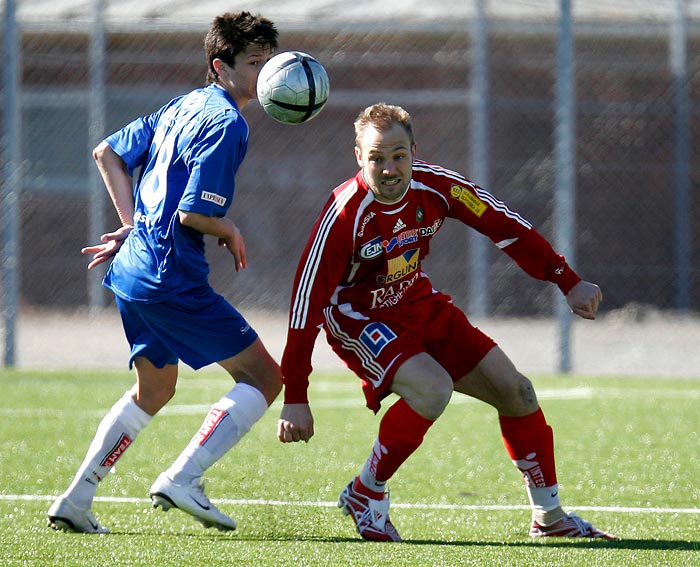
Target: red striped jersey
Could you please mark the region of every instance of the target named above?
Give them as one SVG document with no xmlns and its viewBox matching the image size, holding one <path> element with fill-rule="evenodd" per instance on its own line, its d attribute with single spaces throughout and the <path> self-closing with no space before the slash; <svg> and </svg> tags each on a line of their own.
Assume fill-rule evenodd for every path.
<svg viewBox="0 0 700 567">
<path fill-rule="evenodd" d="M 359 172 L 334 190 L 317 218 L 299 262 L 293 286 L 287 341 L 282 361 L 286 403 L 305 403 L 314 343 L 324 320 L 323 310 L 332 306 L 351 316 L 371 319 L 382 311 L 392 319 L 410 317 L 423 299 L 440 293 L 434 289 L 429 278 L 422 270 L 422 261 L 428 255 L 432 238 L 439 232 L 446 218 L 456 219 L 487 236 L 532 277 L 556 283 L 565 294 L 581 279 L 527 221 L 496 198 L 458 173 L 436 165 L 417 160 L 413 164 L 412 179 L 404 196 L 397 203 L 389 204 L 378 202 Z"/>
</svg>

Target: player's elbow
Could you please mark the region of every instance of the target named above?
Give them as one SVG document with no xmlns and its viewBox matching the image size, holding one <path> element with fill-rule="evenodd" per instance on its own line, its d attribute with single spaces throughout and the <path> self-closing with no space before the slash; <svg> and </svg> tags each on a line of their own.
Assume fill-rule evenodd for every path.
<svg viewBox="0 0 700 567">
<path fill-rule="evenodd" d="M 107 142 L 103 141 L 95 147 L 92 152 L 92 156 L 95 161 L 99 163 L 103 163 L 105 161 L 108 151 L 114 152 L 113 151 Z"/>
<path fill-rule="evenodd" d="M 178 214 L 179 220 L 181 225 L 196 229 L 197 230 L 201 230 L 202 226 L 202 221 L 204 217 L 200 214 L 186 211 L 182 210 L 178 210 Z"/>
<path fill-rule="evenodd" d="M 178 211 L 178 217 L 181 225 L 186 226 L 191 226 L 192 220 L 191 214 L 185 211 L 179 210 Z"/>
<path fill-rule="evenodd" d="M 116 173 L 119 172 L 126 172 L 126 165 L 120 155 L 116 153 L 105 140 L 93 149 L 92 155 L 100 171 Z"/>
</svg>

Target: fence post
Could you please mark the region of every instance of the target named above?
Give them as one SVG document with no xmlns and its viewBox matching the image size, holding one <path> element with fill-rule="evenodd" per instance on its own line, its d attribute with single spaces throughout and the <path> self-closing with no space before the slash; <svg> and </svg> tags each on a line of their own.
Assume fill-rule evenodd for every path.
<svg viewBox="0 0 700 567">
<path fill-rule="evenodd" d="M 485 0 L 475 0 L 475 13 L 471 27 L 472 47 L 471 74 L 471 141 L 472 153 L 470 178 L 488 190 L 490 185 L 489 174 L 489 91 L 488 22 L 485 7 Z M 481 317 L 489 315 L 490 309 L 488 245 L 491 241 L 473 230 L 470 235 L 470 245 L 469 296 L 468 303 L 470 316 Z"/>
<path fill-rule="evenodd" d="M 574 66 L 571 0 L 560 0 L 560 17 L 557 41 L 555 109 L 555 159 L 554 222 L 555 246 L 560 254 L 564 254 L 571 265 L 575 265 L 575 248 L 573 242 L 573 236 L 575 232 L 575 151 L 576 131 L 574 77 Z M 571 311 L 557 288 L 555 303 L 559 337 L 559 359 L 558 369 L 560 373 L 568 373 L 572 370 L 571 353 L 571 334 L 572 328 Z"/>
<path fill-rule="evenodd" d="M 4 90 L 3 113 L 3 165 L 2 193 L 0 201 L 0 218 L 2 222 L 2 248 L 0 252 L 0 261 L 2 270 L 4 299 L 3 308 L 4 332 L 4 367 L 14 367 L 16 363 L 16 332 L 19 303 L 20 246 L 19 227 L 21 179 L 21 149 L 19 141 L 21 113 L 19 98 L 19 75 L 20 59 L 15 0 L 7 0 L 5 4 L 3 84 Z"/>
<path fill-rule="evenodd" d="M 92 159 L 91 150 L 105 137 L 105 70 L 106 62 L 105 49 L 104 0 L 92 0 L 92 25 L 90 29 L 89 58 L 89 73 L 90 79 L 88 141 L 89 147 L 87 151 L 89 161 L 88 168 L 89 220 L 89 244 L 98 243 L 100 235 L 105 232 L 105 209 L 106 194 L 101 177 Z M 105 264 L 101 264 L 87 274 L 87 281 L 89 304 L 91 310 L 97 310 L 105 307 L 106 303 L 105 291 L 101 284 L 102 277 L 105 271 Z"/>
<path fill-rule="evenodd" d="M 687 79 L 687 45 L 688 25 L 687 21 L 688 9 L 687 0 L 676 0 L 674 18 L 670 31 L 670 63 L 672 74 L 673 108 L 674 118 L 674 161 L 673 182 L 674 204 L 674 254 L 675 308 L 680 311 L 688 311 L 690 304 L 690 265 L 691 249 L 690 165 L 690 110 Z"/>
</svg>

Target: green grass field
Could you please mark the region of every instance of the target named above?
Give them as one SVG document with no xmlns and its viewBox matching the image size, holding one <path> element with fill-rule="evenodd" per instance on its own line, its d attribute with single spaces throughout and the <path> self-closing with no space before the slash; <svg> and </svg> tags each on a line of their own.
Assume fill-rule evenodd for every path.
<svg viewBox="0 0 700 567">
<path fill-rule="evenodd" d="M 338 494 L 363 463 L 374 440 L 379 419 L 365 408 L 358 385 L 352 375 L 314 375 L 311 397 L 317 435 L 307 444 L 281 445 L 276 439 L 277 404 L 238 446 L 208 472 L 208 495 L 240 524 L 237 531 L 224 534 L 204 528 L 182 512 L 153 510 L 146 494 L 152 480 L 174 459 L 201 423 L 210 403 L 228 390 L 231 382 L 220 372 L 183 373 L 177 395 L 136 441 L 99 489 L 94 508 L 97 518 L 113 532 L 99 536 L 56 532 L 46 527 L 45 514 L 53 498 L 67 487 L 102 415 L 133 382 L 129 373 L 0 372 L 0 564 L 7 566 L 167 566 L 210 567 L 216 565 L 279 566 L 581 566 L 700 566 L 700 380 L 534 377 L 534 382 L 555 436 L 562 501 L 565 507 L 623 538 L 618 541 L 562 540 L 532 541 L 527 535 L 529 512 L 522 482 L 502 446 L 495 412 L 483 404 L 457 396 L 418 450 L 392 480 L 392 519 L 405 541 L 397 544 L 363 542 L 355 532 L 354 524 L 334 507 Z"/>
</svg>

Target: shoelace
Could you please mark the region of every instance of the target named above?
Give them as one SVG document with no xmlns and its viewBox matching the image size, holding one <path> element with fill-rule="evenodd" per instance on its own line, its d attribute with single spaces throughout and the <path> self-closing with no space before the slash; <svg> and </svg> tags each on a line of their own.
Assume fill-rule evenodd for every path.
<svg viewBox="0 0 700 567">
<path fill-rule="evenodd" d="M 599 531 L 591 524 L 592 523 L 586 521 L 579 518 L 578 517 L 582 531 L 585 535 L 593 535 Z"/>
</svg>

